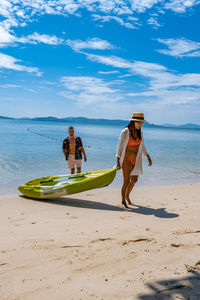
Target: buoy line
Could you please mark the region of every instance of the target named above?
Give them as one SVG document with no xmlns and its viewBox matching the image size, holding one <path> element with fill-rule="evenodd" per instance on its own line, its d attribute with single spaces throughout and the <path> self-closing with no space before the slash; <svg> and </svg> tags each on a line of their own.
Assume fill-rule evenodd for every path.
<svg viewBox="0 0 200 300">
<path fill-rule="evenodd" d="M 27 128 L 28 133 L 29 132 L 37 135 L 43 137 L 53 140 L 58 141 L 62 143 L 63 143 L 63 140 L 61 139 L 52 137 L 38 132 L 34 131 L 29 128 Z M 90 146 L 84 146 L 84 148 L 93 148 L 91 147 L 98 149 L 100 149 L 100 147 L 96 147 L 92 146 L 88 145 Z"/>
</svg>

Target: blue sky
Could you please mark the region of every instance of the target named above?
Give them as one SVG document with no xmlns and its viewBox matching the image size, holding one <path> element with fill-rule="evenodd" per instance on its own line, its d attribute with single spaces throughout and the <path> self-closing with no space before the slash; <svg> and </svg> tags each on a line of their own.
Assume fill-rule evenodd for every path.
<svg viewBox="0 0 200 300">
<path fill-rule="evenodd" d="M 191 122 L 200 124 L 200 41 L 199 37 L 200 19 L 200 2 L 196 0 L 171 0 L 167 1 L 151 0 L 54 0 L 50 1 L 42 0 L 33 1 L 29 0 L 0 0 L 0 115 L 19 117 L 52 116 L 60 117 L 75 116 L 83 116 L 93 118 L 129 119 L 133 111 L 143 111 L 147 120 L 152 123 L 173 123 L 177 124 Z"/>
</svg>

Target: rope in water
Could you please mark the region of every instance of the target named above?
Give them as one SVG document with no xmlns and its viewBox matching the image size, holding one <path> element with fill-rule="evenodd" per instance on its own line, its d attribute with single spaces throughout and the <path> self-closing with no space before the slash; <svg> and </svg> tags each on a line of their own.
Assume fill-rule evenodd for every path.
<svg viewBox="0 0 200 300">
<path fill-rule="evenodd" d="M 53 140 L 58 141 L 62 143 L 63 143 L 63 140 L 61 139 L 52 137 L 38 132 L 34 131 L 29 128 L 27 128 L 28 133 L 29 132 L 37 135 L 43 137 Z M 92 146 L 88 145 L 90 146 L 84 146 L 84 148 L 91 148 L 91 147 L 93 148 L 100 149 L 100 147 L 96 147 Z"/>
<path fill-rule="evenodd" d="M 29 128 L 27 128 L 27 131 L 31 133 L 35 134 L 39 136 L 47 138 L 52 140 L 59 141 L 62 143 L 63 143 L 63 140 L 61 139 L 52 137 L 38 132 L 34 131 Z M 173 168 L 171 169 L 181 170 L 188 173 L 191 173 L 199 175 L 200 173 L 197 169 L 197 171 L 195 170 L 196 171 L 191 170 L 187 170 L 182 168 L 178 168 L 173 166 Z M 84 148 L 91 148 L 91 146 L 84 146 Z M 100 147 L 96 147 L 92 146 L 92 148 L 100 149 Z M 166 168 L 166 166 L 165 165 L 159 165 L 164 167 L 162 168 Z"/>
<path fill-rule="evenodd" d="M 38 132 L 36 132 L 32 130 L 29 128 L 27 128 L 27 131 L 35 134 L 43 137 L 48 138 L 52 140 L 54 140 L 63 142 L 63 140 L 61 139 L 56 138 L 46 135 L 42 134 Z"/>
</svg>

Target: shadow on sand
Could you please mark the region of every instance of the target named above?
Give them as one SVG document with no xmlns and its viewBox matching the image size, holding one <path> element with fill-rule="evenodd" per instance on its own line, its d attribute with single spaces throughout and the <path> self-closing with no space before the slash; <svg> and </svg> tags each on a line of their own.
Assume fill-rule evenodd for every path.
<svg viewBox="0 0 200 300">
<path fill-rule="evenodd" d="M 147 286 L 152 291 L 148 294 L 138 296 L 138 298 L 136 299 L 143 300 L 173 300 L 177 299 L 188 300 L 200 300 L 200 273 L 198 272 L 193 271 L 191 275 L 190 276 L 186 276 L 178 279 L 172 280 L 172 279 L 154 282 L 155 283 L 148 283 Z"/>
<path fill-rule="evenodd" d="M 48 203 L 55 205 L 61 205 L 69 207 L 73 207 L 90 209 L 101 210 L 113 211 L 117 211 L 121 212 L 126 211 L 118 206 L 116 206 L 100 202 L 72 198 L 62 197 L 58 197 L 60 198 L 55 198 L 44 200 L 36 199 L 32 199 L 30 200 Z M 134 207 L 129 206 L 131 208 L 127 211 L 129 212 L 136 213 L 146 215 L 153 215 L 159 218 L 175 218 L 179 216 L 178 214 L 174 213 L 169 213 L 164 209 L 166 208 L 153 209 L 155 208 L 146 207 L 138 205 L 134 205 Z M 20 196 L 27 199 L 30 199 L 24 196 Z"/>
</svg>

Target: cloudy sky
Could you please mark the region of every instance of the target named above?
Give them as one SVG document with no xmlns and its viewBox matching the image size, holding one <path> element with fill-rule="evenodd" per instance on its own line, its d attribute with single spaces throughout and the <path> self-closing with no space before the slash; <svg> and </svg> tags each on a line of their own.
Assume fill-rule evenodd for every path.
<svg viewBox="0 0 200 300">
<path fill-rule="evenodd" d="M 129 119 L 133 111 L 143 111 L 147 120 L 153 123 L 173 123 L 177 124 L 190 122 L 200 123 L 200 4 L 199 0 L 77 0 L 0 0 L 0 115 L 19 117 L 50 116 L 62 117 L 73 116 L 83 116 L 93 118 Z"/>
</svg>

